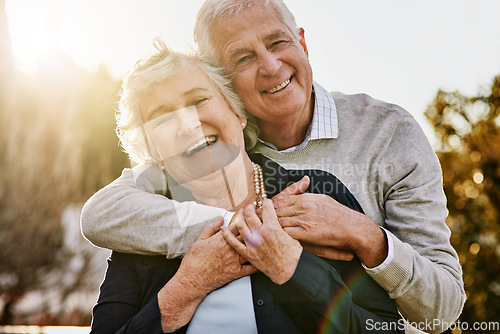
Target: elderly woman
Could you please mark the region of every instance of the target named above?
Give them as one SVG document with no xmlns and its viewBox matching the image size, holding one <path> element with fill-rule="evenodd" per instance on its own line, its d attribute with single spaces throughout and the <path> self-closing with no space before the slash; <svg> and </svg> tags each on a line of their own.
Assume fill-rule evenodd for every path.
<svg viewBox="0 0 500 334">
<path fill-rule="evenodd" d="M 222 219 L 206 226 L 198 239 L 182 259 L 167 259 L 163 256 L 147 256 L 113 252 L 108 262 L 108 267 L 93 314 L 92 333 L 161 333 L 165 332 L 194 333 L 310 333 L 319 331 L 352 333 L 373 332 L 402 332 L 401 319 L 390 297 L 364 271 L 356 258 L 348 262 L 324 260 L 307 251 L 281 228 L 272 204 L 266 197 L 275 195 L 288 185 L 307 176 L 311 183 L 310 189 L 318 189 L 317 184 L 328 184 L 322 192 L 334 197 L 341 203 L 361 212 L 361 208 L 353 196 L 333 175 L 319 171 L 288 171 L 262 156 L 249 157 L 245 151 L 245 139 L 248 146 L 256 142 L 255 127 L 248 123 L 240 101 L 220 69 L 208 60 L 172 52 L 158 41 L 156 54 L 137 63 L 124 81 L 118 115 L 118 134 L 132 161 L 161 166 L 171 198 L 191 200 L 237 212 L 229 226 L 223 226 Z M 183 242 L 174 238 L 171 242 Z"/>
</svg>

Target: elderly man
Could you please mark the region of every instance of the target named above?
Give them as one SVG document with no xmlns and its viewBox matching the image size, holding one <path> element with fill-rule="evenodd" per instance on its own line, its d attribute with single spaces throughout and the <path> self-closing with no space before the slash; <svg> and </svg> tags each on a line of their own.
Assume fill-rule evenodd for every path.
<svg viewBox="0 0 500 334">
<path fill-rule="evenodd" d="M 249 113 L 253 115 L 261 132 L 259 141 L 253 149 L 288 169 L 316 168 L 332 173 L 344 183 L 359 201 L 366 215 L 360 214 L 321 194 L 304 194 L 299 191 L 308 185 L 299 183 L 273 199 L 282 228 L 318 255 L 334 259 L 349 259 L 349 252 L 354 252 L 361 260 L 366 270 L 390 295 L 405 318 L 427 331 L 444 331 L 442 323 L 450 324 L 458 318 L 465 299 L 460 266 L 455 252 L 449 242 L 449 231 L 444 222 L 446 215 L 446 200 L 443 193 L 439 162 L 416 121 L 403 108 L 361 95 L 330 94 L 313 80 L 303 29 L 296 27 L 294 18 L 282 1 L 207 0 L 198 14 L 195 30 L 195 38 L 201 51 L 217 59 L 230 76 Z M 137 185 L 131 173 L 124 173 L 120 178 L 94 195 L 86 204 L 82 213 L 82 230 L 86 237 L 96 245 L 124 252 L 147 254 L 165 254 L 170 257 L 182 256 L 194 241 L 207 221 L 225 213 L 221 210 L 191 203 L 180 203 L 146 192 L 155 192 L 154 176 Z M 183 225 L 179 225 L 177 217 L 182 217 Z M 429 322 L 437 326 L 430 329 Z"/>
</svg>

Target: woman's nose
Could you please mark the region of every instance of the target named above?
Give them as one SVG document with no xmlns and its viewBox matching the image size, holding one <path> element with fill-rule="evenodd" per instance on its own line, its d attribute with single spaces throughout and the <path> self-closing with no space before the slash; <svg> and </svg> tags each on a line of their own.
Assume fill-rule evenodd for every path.
<svg viewBox="0 0 500 334">
<path fill-rule="evenodd" d="M 194 134 L 198 131 L 201 131 L 201 123 L 196 107 L 193 106 L 186 108 L 177 113 L 178 121 L 177 123 L 179 128 L 177 132 L 179 137 L 186 136 L 190 136 Z"/>
</svg>

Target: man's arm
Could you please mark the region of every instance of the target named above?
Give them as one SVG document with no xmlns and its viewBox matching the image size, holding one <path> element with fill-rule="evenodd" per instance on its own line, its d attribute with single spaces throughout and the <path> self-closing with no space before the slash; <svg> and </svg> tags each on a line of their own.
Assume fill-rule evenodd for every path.
<svg viewBox="0 0 500 334">
<path fill-rule="evenodd" d="M 337 203 L 332 199 L 320 194 L 305 194 L 292 196 L 275 204 L 281 223 L 292 237 L 314 244 L 353 250 L 368 267 L 377 267 L 367 271 L 389 294 L 395 301 L 402 314 L 412 322 L 423 322 L 434 319 L 451 324 L 459 317 L 465 300 L 461 268 L 457 255 L 449 241 L 450 232 L 445 223 L 446 212 L 446 201 L 443 191 L 440 165 L 435 154 L 417 123 L 410 115 L 402 118 L 398 127 L 391 130 L 394 135 L 383 151 L 377 151 L 379 160 L 372 162 L 376 166 L 389 166 L 393 167 L 379 172 L 376 191 L 370 192 L 369 196 L 376 196 L 385 219 L 382 225 L 389 231 L 387 236 L 393 240 L 392 258 L 384 260 L 385 256 L 372 263 L 367 263 L 365 255 L 381 253 L 389 246 L 380 229 L 374 221 Z M 445 329 L 438 325 L 434 331 L 441 331 Z"/>
<path fill-rule="evenodd" d="M 302 249 L 298 241 L 291 238 L 280 226 L 271 201 L 264 199 L 260 217 L 252 206 L 248 206 L 238 214 L 235 224 L 242 241 L 235 237 L 228 227 L 222 228 L 222 233 L 227 242 L 242 256 L 277 284 L 270 289 L 276 300 L 303 331 L 308 333 L 317 332 L 319 323 L 325 327 L 320 331 L 327 333 L 373 333 L 368 326 L 370 322 L 395 329 L 387 332 L 402 333 L 403 328 L 397 328 L 400 317 L 394 304 L 383 289 L 374 282 L 363 270 L 358 260 L 337 264 L 341 268 L 338 273 L 333 265 Z M 350 289 L 343 283 L 342 274 L 349 280 L 348 284 L 355 280 L 357 284 L 351 284 Z M 329 312 L 333 302 L 335 312 Z"/>
<path fill-rule="evenodd" d="M 402 314 L 413 322 L 437 319 L 438 324 L 431 333 L 443 331 L 442 323 L 452 324 L 460 315 L 465 299 L 461 267 L 456 252 L 450 244 L 450 231 L 445 222 L 447 214 L 445 197 L 443 189 L 442 173 L 438 159 L 416 121 L 408 115 L 400 123 L 391 142 L 388 146 L 381 165 L 393 167 L 380 174 L 385 213 L 385 227 L 393 242 L 393 259 L 368 272 L 389 294 L 395 301 Z"/>
<path fill-rule="evenodd" d="M 388 297 L 386 292 L 371 279 L 361 268 L 355 269 L 359 262 L 341 264 L 342 270 L 338 271 L 324 260 L 304 250 L 302 254 L 294 274 L 291 279 L 282 285 L 276 287 L 271 291 L 277 303 L 292 317 L 299 328 L 308 333 L 318 332 L 317 324 L 321 324 L 320 331 L 324 333 L 404 333 L 402 320 L 394 304 Z M 343 270 L 345 277 L 345 282 L 340 274 Z"/>
<path fill-rule="evenodd" d="M 380 267 L 367 271 L 389 294 L 395 301 L 402 314 L 413 322 L 437 319 L 440 323 L 432 332 L 439 332 L 447 329 L 440 326 L 444 322 L 452 324 L 460 314 L 465 301 L 462 273 L 457 254 L 449 242 L 450 231 L 444 221 L 447 215 L 446 200 L 443 189 L 442 173 L 438 159 L 423 132 L 412 116 L 407 116 L 400 123 L 383 157 L 382 166 L 393 166 L 381 174 L 385 214 L 385 226 L 393 241 L 393 259 Z"/>
<path fill-rule="evenodd" d="M 183 256 L 198 237 L 207 223 L 224 214 L 226 210 L 198 204 L 194 202 L 177 202 L 166 197 L 166 184 L 165 177 L 161 170 L 155 165 L 149 165 L 140 169 L 125 169 L 120 177 L 93 195 L 84 205 L 81 216 L 81 223 L 82 233 L 92 243 L 97 246 L 122 252 L 153 255 L 158 254 L 163 254 L 170 258 Z"/>
</svg>

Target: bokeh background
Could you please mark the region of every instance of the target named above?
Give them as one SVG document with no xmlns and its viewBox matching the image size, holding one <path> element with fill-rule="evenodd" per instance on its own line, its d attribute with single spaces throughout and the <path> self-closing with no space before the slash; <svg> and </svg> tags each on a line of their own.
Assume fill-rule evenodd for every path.
<svg viewBox="0 0 500 334">
<path fill-rule="evenodd" d="M 138 58 L 153 52 L 152 39 L 160 35 L 173 50 L 188 51 L 193 47 L 192 32 L 196 13 L 203 1 L 145 0 L 141 1 L 123 0 L 0 0 L 0 324 L 89 325 L 91 308 L 96 299 L 108 251 L 95 248 L 80 236 L 79 215 L 83 202 L 96 191 L 116 178 L 129 163 L 125 154 L 120 150 L 114 130 L 114 115 L 121 79 Z M 403 106 L 417 119 L 434 147 L 442 165 L 449 215 L 446 221 L 452 232 L 451 241 L 460 256 L 468 299 L 460 320 L 467 323 L 500 321 L 500 187 L 500 0 L 424 0 L 404 3 L 394 0 L 313 1 L 287 0 L 287 4 L 296 16 L 298 25 L 304 27 L 315 79 L 327 89 L 353 93 L 361 92 Z"/>
</svg>

